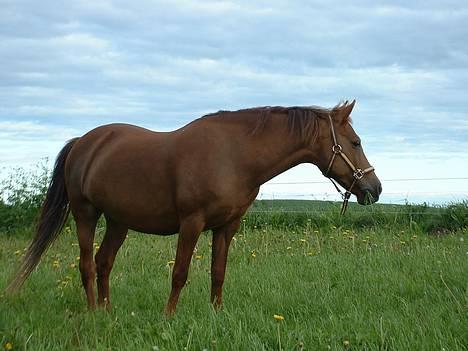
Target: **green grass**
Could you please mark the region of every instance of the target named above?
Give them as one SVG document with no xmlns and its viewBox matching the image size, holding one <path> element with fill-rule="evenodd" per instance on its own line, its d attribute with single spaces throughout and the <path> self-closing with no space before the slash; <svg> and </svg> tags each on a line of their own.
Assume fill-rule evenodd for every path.
<svg viewBox="0 0 468 351">
<path fill-rule="evenodd" d="M 333 202 L 302 200 L 259 200 L 254 202 L 246 217 L 247 226 L 254 229 L 263 227 L 265 223 L 276 228 L 285 229 L 293 229 L 310 225 L 320 228 L 334 225 L 359 230 L 369 228 L 393 230 L 404 230 L 409 227 L 413 230 L 437 234 L 468 228 L 468 201 L 440 206 L 412 205 L 375 204 L 371 206 L 361 206 L 355 203 L 350 203 L 349 209 L 345 216 L 340 215 L 341 203 Z"/>
<path fill-rule="evenodd" d="M 253 223 L 252 213 L 246 219 L 231 247 L 224 291 L 224 309 L 216 313 L 209 304 L 210 268 L 210 234 L 202 235 L 192 264 L 188 283 L 182 294 L 175 317 L 167 320 L 162 314 L 170 288 L 170 261 L 174 256 L 177 236 L 161 237 L 130 233 L 118 256 L 111 278 L 112 312 L 87 312 L 84 294 L 77 269 L 74 264 L 79 253 L 73 228 L 66 230 L 43 259 L 40 265 L 17 295 L 0 297 L 0 342 L 4 345 L 9 341 L 16 350 L 299 350 L 466 350 L 468 343 L 468 240 L 466 228 L 435 235 L 410 221 L 379 227 L 378 223 L 359 225 L 349 219 L 327 224 L 317 222 L 313 213 L 307 212 L 304 220 L 290 225 L 267 221 L 285 214 L 278 207 L 274 213 L 268 213 Z M 14 235 L 0 234 L 0 288 L 5 286 L 9 276 L 19 261 L 28 236 L 18 232 Z M 334 210 L 330 208 L 327 221 L 333 222 Z M 275 321 L 273 314 L 284 315 L 284 321 Z M 103 236 L 99 228 L 96 242 Z"/>
</svg>

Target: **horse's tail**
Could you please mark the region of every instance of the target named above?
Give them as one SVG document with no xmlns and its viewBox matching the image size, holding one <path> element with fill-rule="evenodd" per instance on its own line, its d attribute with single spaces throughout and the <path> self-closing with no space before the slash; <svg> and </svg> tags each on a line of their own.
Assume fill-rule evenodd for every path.
<svg viewBox="0 0 468 351">
<path fill-rule="evenodd" d="M 59 235 L 67 219 L 69 212 L 69 203 L 65 183 L 65 173 L 64 168 L 68 155 L 78 138 L 74 138 L 67 143 L 60 152 L 56 160 L 52 176 L 35 230 L 35 235 L 27 250 L 24 258 L 21 264 L 6 290 L 7 293 L 11 293 L 18 289 L 24 282 L 40 261 L 40 259 L 43 254 Z"/>
</svg>

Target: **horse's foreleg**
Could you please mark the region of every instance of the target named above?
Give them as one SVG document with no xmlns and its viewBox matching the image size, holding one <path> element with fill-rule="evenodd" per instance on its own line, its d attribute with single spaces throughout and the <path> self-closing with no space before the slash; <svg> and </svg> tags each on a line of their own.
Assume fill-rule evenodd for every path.
<svg viewBox="0 0 468 351">
<path fill-rule="evenodd" d="M 176 257 L 172 275 L 172 287 L 165 311 L 166 315 L 172 315 L 175 311 L 181 290 L 185 284 L 187 279 L 189 267 L 195 246 L 198 240 L 200 234 L 204 226 L 204 221 L 202 217 L 196 216 L 192 216 L 181 221 L 178 240 Z"/>
<path fill-rule="evenodd" d="M 240 224 L 240 219 L 237 219 L 224 226 L 213 230 L 212 254 L 211 273 L 211 279 L 212 283 L 211 288 L 211 301 L 215 307 L 220 307 L 222 303 L 222 288 L 224 281 L 229 246 L 234 235 L 238 229 Z"/>
<path fill-rule="evenodd" d="M 98 301 L 98 305 L 110 308 L 109 283 L 109 278 L 117 252 L 125 240 L 128 229 L 124 226 L 118 224 L 109 219 L 107 219 L 106 233 L 99 249 L 95 257 L 97 273 Z"/>
</svg>

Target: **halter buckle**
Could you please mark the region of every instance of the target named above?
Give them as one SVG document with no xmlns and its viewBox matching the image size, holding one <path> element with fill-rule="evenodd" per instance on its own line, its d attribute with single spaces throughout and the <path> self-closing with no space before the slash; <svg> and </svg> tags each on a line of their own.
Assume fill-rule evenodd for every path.
<svg viewBox="0 0 468 351">
<path fill-rule="evenodd" d="M 336 144 L 332 146 L 332 150 L 334 154 L 338 154 L 342 153 L 342 146 L 338 144 Z"/>
<path fill-rule="evenodd" d="M 364 175 L 364 171 L 358 168 L 359 169 L 356 169 L 353 173 L 353 177 L 358 180 L 360 180 Z"/>
</svg>

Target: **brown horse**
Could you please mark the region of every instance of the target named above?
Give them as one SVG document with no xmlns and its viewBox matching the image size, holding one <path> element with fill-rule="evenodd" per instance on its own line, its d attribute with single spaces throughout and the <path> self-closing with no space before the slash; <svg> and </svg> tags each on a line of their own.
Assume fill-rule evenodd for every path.
<svg viewBox="0 0 468 351">
<path fill-rule="evenodd" d="M 331 109 L 312 107 L 269 107 L 246 109 L 233 112 L 223 111 L 202 117 L 173 132 L 155 132 L 131 125 L 117 124 L 102 126 L 68 142 L 57 157 L 51 181 L 37 226 L 36 233 L 17 275 L 9 287 L 10 292 L 20 286 L 38 263 L 41 256 L 62 230 L 70 209 L 76 222 L 80 254 L 80 270 L 89 308 L 96 307 L 94 284 L 97 272 L 98 304 L 106 307 L 109 303 L 109 277 L 117 252 L 124 241 L 128 230 L 167 235 L 179 233 L 176 257 L 172 275 L 172 287 L 165 313 L 172 314 L 175 310 L 180 292 L 186 281 L 193 251 L 201 232 L 210 229 L 213 233 L 211 302 L 220 306 L 229 245 L 242 217 L 257 195 L 261 185 L 277 175 L 301 163 L 312 163 L 344 187 L 351 190 L 361 204 L 377 200 L 381 191 L 381 185 L 365 157 L 359 138 L 351 126 L 350 115 L 355 101 L 342 103 Z M 103 213 L 107 222 L 106 234 L 93 261 L 93 246 L 96 224 Z M 364 173 L 353 165 L 365 168 Z"/>
</svg>

